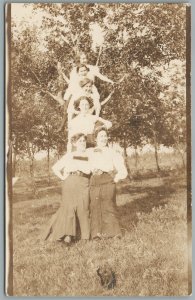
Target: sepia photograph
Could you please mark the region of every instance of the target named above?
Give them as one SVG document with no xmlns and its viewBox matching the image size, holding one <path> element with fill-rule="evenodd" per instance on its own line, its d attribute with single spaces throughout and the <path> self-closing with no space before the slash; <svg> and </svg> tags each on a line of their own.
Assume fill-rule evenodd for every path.
<svg viewBox="0 0 195 300">
<path fill-rule="evenodd" d="M 181 3 L 20 3 L 6 4 L 5 30 L 6 44 L 5 50 L 6 56 L 6 197 L 5 202 L 6 240 L 6 267 L 5 290 L 8 296 L 186 296 L 192 294 L 191 219 L 191 12 L 190 4 Z"/>
</svg>

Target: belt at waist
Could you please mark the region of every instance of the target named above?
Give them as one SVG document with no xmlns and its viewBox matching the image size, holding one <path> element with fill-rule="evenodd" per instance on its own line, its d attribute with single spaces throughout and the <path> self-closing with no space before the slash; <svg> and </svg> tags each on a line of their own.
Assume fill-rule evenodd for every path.
<svg viewBox="0 0 195 300">
<path fill-rule="evenodd" d="M 76 171 L 74 172 L 70 172 L 70 175 L 74 175 L 88 178 L 90 177 L 90 174 L 86 174 L 81 171 Z"/>
<path fill-rule="evenodd" d="M 92 174 L 95 175 L 109 174 L 110 175 L 114 172 L 111 171 L 107 172 L 103 171 L 100 169 L 96 169 L 94 170 L 93 170 Z"/>
</svg>

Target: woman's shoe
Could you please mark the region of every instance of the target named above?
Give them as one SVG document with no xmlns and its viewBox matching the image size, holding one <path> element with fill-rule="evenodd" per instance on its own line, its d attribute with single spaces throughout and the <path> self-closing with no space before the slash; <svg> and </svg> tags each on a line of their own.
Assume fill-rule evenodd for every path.
<svg viewBox="0 0 195 300">
<path fill-rule="evenodd" d="M 71 236 L 66 236 L 64 239 L 64 245 L 69 246 L 71 245 Z"/>
</svg>

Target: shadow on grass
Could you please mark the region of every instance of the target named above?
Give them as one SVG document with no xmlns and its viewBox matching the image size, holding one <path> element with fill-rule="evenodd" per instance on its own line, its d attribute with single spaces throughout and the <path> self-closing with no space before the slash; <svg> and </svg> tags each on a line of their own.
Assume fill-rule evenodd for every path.
<svg viewBox="0 0 195 300">
<path fill-rule="evenodd" d="M 131 184 L 119 187 L 118 192 L 120 194 L 128 194 L 130 199 L 132 198 L 132 202 L 131 200 L 127 203 L 118 207 L 118 212 L 120 220 L 121 227 L 125 230 L 131 230 L 132 227 L 137 224 L 138 220 L 137 213 L 144 213 L 148 214 L 151 213 L 153 208 L 164 207 L 169 201 L 169 197 L 177 191 L 186 187 L 186 185 L 183 178 L 178 176 L 179 177 L 174 177 L 164 178 L 163 180 L 159 181 L 159 185 L 155 186 L 149 185 L 144 184 L 143 182 L 135 186 L 131 185 Z M 153 181 L 153 184 L 158 183 Z M 136 198 L 136 196 L 137 195 L 140 197 Z"/>
</svg>

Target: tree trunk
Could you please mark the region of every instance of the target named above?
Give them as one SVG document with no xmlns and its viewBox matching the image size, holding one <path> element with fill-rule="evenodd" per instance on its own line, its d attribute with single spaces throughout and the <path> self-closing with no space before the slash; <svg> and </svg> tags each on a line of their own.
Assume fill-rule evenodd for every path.
<svg viewBox="0 0 195 300">
<path fill-rule="evenodd" d="M 67 109 L 69 102 L 70 101 L 64 101 L 63 112 L 63 116 L 60 127 L 57 129 L 57 132 L 61 132 L 60 131 L 64 130 L 65 134 L 66 132 L 67 114 Z"/>
<path fill-rule="evenodd" d="M 124 141 L 123 145 L 124 149 L 124 156 L 127 157 L 126 143 L 126 137 L 124 135 Z"/>
<path fill-rule="evenodd" d="M 47 154 L 47 163 L 48 177 L 48 187 L 50 184 L 50 149 L 48 145 Z"/>
<path fill-rule="evenodd" d="M 137 172 L 138 167 L 138 163 L 139 157 L 137 150 L 137 146 L 135 146 L 135 167 Z"/>
<path fill-rule="evenodd" d="M 34 152 L 30 150 L 33 150 L 31 149 L 30 148 L 30 143 L 28 140 L 27 149 L 28 155 L 30 163 L 29 168 L 30 174 L 32 185 L 33 192 L 33 196 L 36 197 L 37 193 L 35 180 L 34 175 Z"/>
<path fill-rule="evenodd" d="M 31 156 L 30 159 L 29 169 L 30 173 L 30 176 L 33 180 L 34 176 L 34 157 Z"/>
<path fill-rule="evenodd" d="M 184 156 L 181 150 L 180 151 L 179 143 L 176 143 L 176 148 L 179 153 L 180 157 L 181 157 L 182 161 L 183 168 L 187 168 L 186 167 Z"/>
<path fill-rule="evenodd" d="M 128 177 L 131 181 L 132 178 L 130 168 L 128 163 L 127 148 L 126 144 L 127 146 L 126 141 L 126 136 L 124 135 L 123 141 L 124 155 L 125 164 L 127 169 L 128 175 Z"/>
<path fill-rule="evenodd" d="M 158 144 L 157 146 L 156 139 L 154 143 L 155 153 L 155 157 L 157 169 L 158 172 L 160 172 L 160 169 L 158 157 Z"/>
</svg>

